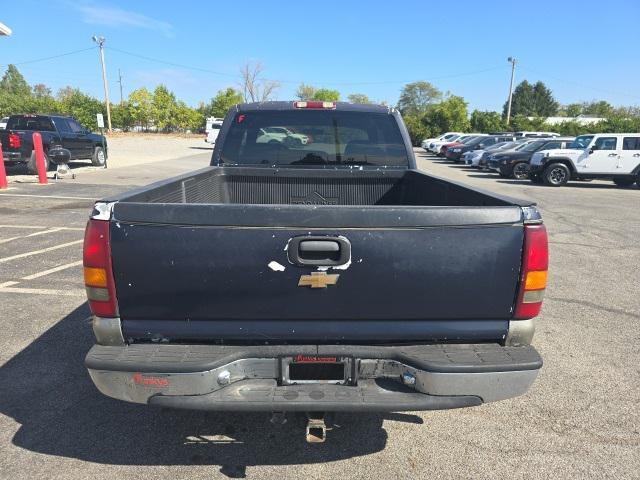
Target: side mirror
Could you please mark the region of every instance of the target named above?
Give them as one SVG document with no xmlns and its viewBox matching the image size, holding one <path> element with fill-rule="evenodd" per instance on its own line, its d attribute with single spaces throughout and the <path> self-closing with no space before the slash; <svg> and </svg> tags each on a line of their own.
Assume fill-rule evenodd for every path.
<svg viewBox="0 0 640 480">
<path fill-rule="evenodd" d="M 589 155 L 595 153 L 593 152 L 597 150 L 597 147 L 594 145 L 590 147 L 588 151 Z"/>
<path fill-rule="evenodd" d="M 47 153 L 48 158 L 55 164 L 66 164 L 70 161 L 71 153 L 68 149 L 60 148 L 51 148 Z"/>
</svg>

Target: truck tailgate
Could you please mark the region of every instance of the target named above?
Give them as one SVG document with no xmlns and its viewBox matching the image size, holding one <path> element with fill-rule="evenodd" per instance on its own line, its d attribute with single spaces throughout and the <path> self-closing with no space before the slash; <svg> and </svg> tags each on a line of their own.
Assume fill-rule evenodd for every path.
<svg viewBox="0 0 640 480">
<path fill-rule="evenodd" d="M 116 204 L 111 227 L 112 260 L 120 315 L 125 329 L 128 321 L 177 322 L 187 329 L 212 321 L 240 322 L 245 321 L 333 321 L 378 320 L 401 322 L 423 320 L 451 321 L 470 320 L 493 320 L 506 322 L 512 315 L 522 254 L 523 228 L 520 207 L 481 207 L 473 208 L 417 207 L 412 208 L 284 206 L 280 208 L 261 206 L 208 205 Z M 318 271 L 317 267 L 292 265 L 288 260 L 286 249 L 291 238 L 305 235 L 346 237 L 351 245 L 351 263 L 347 268 L 327 270 L 328 275 L 339 274 L 336 283 L 325 288 L 299 286 L 300 277 Z M 261 210 L 263 219 L 269 214 L 269 227 L 260 227 Z"/>
</svg>

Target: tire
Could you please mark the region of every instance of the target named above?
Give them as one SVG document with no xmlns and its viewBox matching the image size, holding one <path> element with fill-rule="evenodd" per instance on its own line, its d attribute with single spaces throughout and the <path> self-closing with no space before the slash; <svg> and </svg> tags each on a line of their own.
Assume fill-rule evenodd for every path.
<svg viewBox="0 0 640 480">
<path fill-rule="evenodd" d="M 97 166 L 104 166 L 106 162 L 107 157 L 102 148 L 102 147 L 99 146 L 95 147 L 94 152 L 91 159 L 92 165 Z"/>
<path fill-rule="evenodd" d="M 35 152 L 32 150 L 30 158 L 26 165 L 27 170 L 29 174 L 33 175 L 37 175 L 37 168 Z M 48 157 L 45 152 L 44 159 L 45 157 L 45 171 L 49 171 L 53 164 L 49 161 Z"/>
<path fill-rule="evenodd" d="M 615 184 L 619 187 L 629 187 L 633 185 L 636 181 L 636 178 L 631 177 L 633 178 L 619 178 L 613 179 L 614 184 Z"/>
<path fill-rule="evenodd" d="M 543 181 L 545 185 L 557 187 L 566 185 L 570 178 L 571 174 L 569 168 L 565 165 L 561 163 L 553 163 L 545 168 L 542 177 Z"/>
<path fill-rule="evenodd" d="M 512 171 L 512 176 L 514 179 L 521 180 L 527 179 L 529 175 L 529 164 L 525 162 L 519 162 L 514 165 Z"/>
</svg>

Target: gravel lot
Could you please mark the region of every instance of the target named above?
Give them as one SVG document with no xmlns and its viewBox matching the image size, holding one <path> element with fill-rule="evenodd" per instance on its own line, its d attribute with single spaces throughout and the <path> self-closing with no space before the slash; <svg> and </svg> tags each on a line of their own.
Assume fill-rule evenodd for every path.
<svg viewBox="0 0 640 480">
<path fill-rule="evenodd" d="M 160 161 L 181 158 L 201 154 L 205 152 L 210 156 L 214 147 L 204 141 L 204 135 L 177 135 L 134 133 L 117 133 L 107 138 L 108 152 L 108 168 L 113 169 L 144 165 Z M 9 183 L 37 183 L 37 177 L 33 175 L 27 175 L 23 168 L 15 167 L 9 169 Z M 78 177 L 102 169 L 92 166 L 89 160 L 78 160 L 70 162 L 71 169 Z M 54 172 L 52 171 L 47 173 L 49 178 L 53 178 Z"/>
<path fill-rule="evenodd" d="M 226 414 L 158 410 L 115 401 L 98 394 L 81 363 L 93 340 L 86 318 L 90 315 L 83 297 L 80 265 L 82 232 L 93 198 L 208 165 L 210 152 L 190 148 L 207 146 L 201 139 L 143 141 L 128 139 L 112 140 L 113 163 L 109 169 L 84 169 L 76 180 L 64 180 L 46 187 L 13 183 L 10 190 L 0 194 L 0 302 L 4 313 L 0 322 L 0 479 L 54 478 L 274 478 L 409 478 L 640 478 L 640 378 L 638 284 L 640 213 L 640 189 L 620 189 L 607 182 L 576 183 L 559 190 L 500 178 L 419 154 L 419 166 L 433 174 L 505 194 L 538 201 L 550 234 L 551 261 L 549 289 L 534 342 L 545 359 L 545 367 L 527 396 L 466 410 L 378 415 L 339 415 L 326 443 L 312 446 L 304 442 L 302 416 L 292 416 L 284 426 L 273 426 L 263 414 Z M 151 150 L 176 153 L 168 160 L 149 162 Z"/>
</svg>

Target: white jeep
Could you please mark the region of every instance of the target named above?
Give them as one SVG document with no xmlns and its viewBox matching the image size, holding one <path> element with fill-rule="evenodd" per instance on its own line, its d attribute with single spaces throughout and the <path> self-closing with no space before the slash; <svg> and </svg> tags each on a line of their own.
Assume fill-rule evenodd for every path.
<svg viewBox="0 0 640 480">
<path fill-rule="evenodd" d="M 543 183 L 550 186 L 563 186 L 570 180 L 609 179 L 619 186 L 627 187 L 636 182 L 640 187 L 640 133 L 619 133 L 613 134 L 603 133 L 577 136 L 570 149 L 545 150 L 537 152 L 531 157 L 529 177 L 533 183 Z"/>
</svg>

